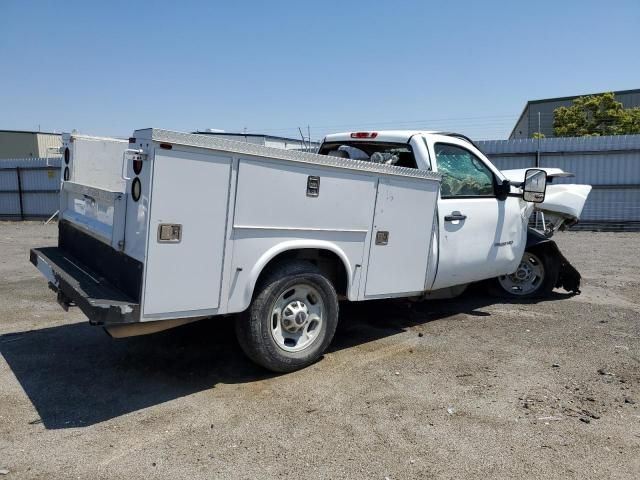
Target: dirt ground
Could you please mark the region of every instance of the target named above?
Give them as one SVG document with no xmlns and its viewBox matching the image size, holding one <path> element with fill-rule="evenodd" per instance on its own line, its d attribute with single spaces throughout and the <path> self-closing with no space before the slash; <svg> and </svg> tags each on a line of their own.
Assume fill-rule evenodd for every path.
<svg viewBox="0 0 640 480">
<path fill-rule="evenodd" d="M 205 321 L 151 336 L 112 340 L 99 328 L 91 327 L 77 309 L 65 314 L 28 258 L 29 247 L 56 244 L 57 226 L 34 223 L 0 223 L 0 469 L 8 469 L 7 478 L 297 478 L 347 479 L 500 478 L 640 478 L 640 233 L 560 233 L 555 237 L 562 250 L 583 275 L 583 295 L 572 296 L 559 292 L 547 301 L 506 303 L 473 291 L 456 300 L 428 303 L 413 308 L 396 301 L 343 305 L 340 327 L 329 354 L 308 369 L 287 375 L 272 375 L 246 361 L 235 341 L 231 319 Z"/>
</svg>

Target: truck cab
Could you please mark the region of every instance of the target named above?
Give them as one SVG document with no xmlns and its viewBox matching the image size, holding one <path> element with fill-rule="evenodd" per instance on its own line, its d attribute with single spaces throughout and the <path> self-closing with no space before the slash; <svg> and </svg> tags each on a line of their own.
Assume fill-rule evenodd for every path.
<svg viewBox="0 0 640 480">
<path fill-rule="evenodd" d="M 350 132 L 327 135 L 319 149 L 320 154 L 427 170 L 440 173 L 442 177 L 436 212 L 437 224 L 434 228 L 433 257 L 437 265 L 436 274 L 426 296 L 454 296 L 471 283 L 488 279 L 497 279 L 493 293 L 520 296 L 536 296 L 549 293 L 558 283 L 560 275 L 559 265 L 568 264 L 554 245 L 545 245 L 546 254 L 525 255 L 526 248 L 550 242 L 528 227 L 531 214 L 537 204 L 541 204 L 545 198 L 544 191 L 534 202 L 525 200 L 522 188 L 526 179 L 526 171 L 515 171 L 508 176 L 493 165 L 471 140 L 460 134 L 430 131 L 383 131 L 379 132 Z M 563 196 L 548 214 L 560 223 L 564 221 L 576 222 L 590 190 L 589 186 L 563 186 L 555 193 Z M 568 191 L 572 192 L 575 208 L 567 215 L 567 208 L 558 208 L 558 204 L 567 204 Z M 546 169 L 551 181 L 554 177 L 571 175 L 556 169 Z"/>
</svg>

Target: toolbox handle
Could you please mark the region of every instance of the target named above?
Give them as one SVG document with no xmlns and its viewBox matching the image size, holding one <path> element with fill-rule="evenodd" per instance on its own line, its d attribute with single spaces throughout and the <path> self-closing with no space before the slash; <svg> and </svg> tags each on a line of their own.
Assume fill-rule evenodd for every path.
<svg viewBox="0 0 640 480">
<path fill-rule="evenodd" d="M 123 180 L 128 181 L 132 179 L 132 177 L 127 177 L 125 171 L 126 173 L 126 167 L 128 159 L 128 155 L 134 155 L 134 160 L 137 159 L 143 160 L 146 155 L 143 150 L 139 149 L 126 149 L 123 153 L 122 165 L 121 172 L 121 176 Z M 135 158 L 136 155 L 139 158 Z"/>
</svg>

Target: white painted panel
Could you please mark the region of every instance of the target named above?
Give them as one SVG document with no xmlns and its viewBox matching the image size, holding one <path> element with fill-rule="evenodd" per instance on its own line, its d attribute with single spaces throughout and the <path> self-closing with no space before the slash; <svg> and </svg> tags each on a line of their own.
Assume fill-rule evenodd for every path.
<svg viewBox="0 0 640 480">
<path fill-rule="evenodd" d="M 151 201 L 149 243 L 148 248 L 143 315 L 182 311 L 214 309 L 218 307 L 224 251 L 224 235 L 226 222 L 231 158 L 227 157 L 183 152 L 157 150 L 154 161 L 153 186 Z M 158 226 L 163 223 L 182 225 L 182 240 L 178 243 L 159 243 L 157 237 Z"/>
<path fill-rule="evenodd" d="M 128 147 L 128 142 L 116 139 L 86 137 L 76 136 L 69 145 L 71 149 L 71 158 L 70 167 L 73 181 L 78 183 L 108 190 L 124 192 L 125 187 L 125 181 L 122 177 L 123 163 L 123 153 Z"/>
<path fill-rule="evenodd" d="M 342 261 L 347 273 L 350 288 L 347 295 L 350 300 L 356 300 L 360 279 L 360 273 L 368 237 L 368 232 L 326 231 L 299 231 L 268 229 L 247 229 L 233 230 L 233 251 L 232 268 L 230 268 L 228 313 L 243 311 L 248 307 L 252 296 L 254 283 L 265 265 L 270 260 L 283 251 L 309 248 L 333 251 Z"/>
<path fill-rule="evenodd" d="M 373 202 L 375 197 L 375 176 L 371 175 L 352 173 L 319 166 L 311 166 L 299 167 L 287 162 L 269 161 L 256 161 L 241 158 L 239 166 L 239 175 L 234 227 L 247 227 L 290 228 L 320 230 L 348 230 L 366 231 L 370 229 Z M 320 188 L 318 197 L 307 196 L 307 180 L 310 175 L 320 177 Z"/>
<path fill-rule="evenodd" d="M 424 291 L 432 234 L 432 230 L 438 194 L 438 182 L 386 177 L 380 179 L 378 190 L 366 281 L 365 296 L 391 296 L 407 293 Z M 388 245 L 377 245 L 375 236 L 378 231 L 389 231 Z"/>
<path fill-rule="evenodd" d="M 515 271 L 523 254 L 526 242 L 526 225 L 528 216 L 523 209 L 527 206 L 517 197 L 508 197 L 504 202 L 492 197 L 482 198 L 471 198 L 460 197 L 441 199 L 439 204 L 440 246 L 438 272 L 433 289 L 443 288 L 470 283 Z M 467 217 L 463 220 L 446 221 L 444 217 L 458 211 Z"/>
</svg>

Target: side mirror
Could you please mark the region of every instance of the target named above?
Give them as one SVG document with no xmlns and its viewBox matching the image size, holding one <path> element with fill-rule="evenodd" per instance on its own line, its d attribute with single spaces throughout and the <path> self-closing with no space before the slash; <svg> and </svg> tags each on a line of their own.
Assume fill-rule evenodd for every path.
<svg viewBox="0 0 640 480">
<path fill-rule="evenodd" d="M 528 169 L 525 173 L 525 179 L 523 185 L 523 200 L 536 203 L 542 203 L 545 198 L 547 176 L 545 170 L 535 169 Z"/>
</svg>

